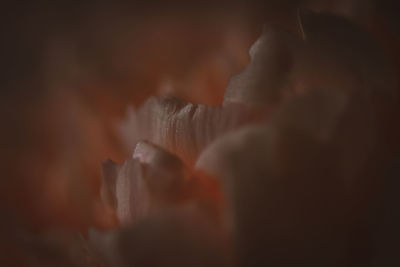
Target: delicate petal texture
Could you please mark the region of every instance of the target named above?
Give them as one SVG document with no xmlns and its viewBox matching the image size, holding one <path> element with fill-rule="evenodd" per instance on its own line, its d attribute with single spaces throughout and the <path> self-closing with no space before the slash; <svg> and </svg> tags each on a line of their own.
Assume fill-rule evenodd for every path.
<svg viewBox="0 0 400 267">
<path fill-rule="evenodd" d="M 371 204 L 376 195 L 374 181 L 379 163 L 375 163 L 377 139 L 377 103 L 393 98 L 393 78 L 378 49 L 364 32 L 345 19 L 325 14 L 301 13 L 300 18 L 303 33 L 300 37 L 268 28 L 250 50 L 251 63 L 243 72 L 232 78 L 226 91 L 223 106 L 215 107 L 187 103 L 171 98 L 151 98 L 139 110 L 132 111 L 122 130 L 125 140 L 132 148 L 136 146 L 132 167 L 122 167 L 117 183 L 118 216 L 136 219 L 135 215 L 142 218 L 154 210 L 165 211 L 169 203 L 178 204 L 175 197 L 184 196 L 181 203 L 199 203 L 204 213 L 209 206 L 215 213 L 205 212 L 217 225 L 224 224 L 220 229 L 234 238 L 239 266 L 343 266 L 349 263 L 360 263 L 360 254 L 367 253 L 371 247 L 368 239 L 372 229 L 362 226 L 371 222 Z M 121 257 L 125 263 L 148 266 L 159 265 L 159 261 L 143 255 L 167 240 L 179 247 L 191 248 L 191 244 L 169 227 L 169 220 L 151 218 L 147 225 L 139 223 L 131 239 L 124 240 L 126 250 Z M 205 263 L 190 257 L 176 257 L 171 251 L 160 249 L 159 256 L 175 266 Z M 190 168 L 195 164 L 195 175 L 190 175 L 183 162 Z M 133 257 L 127 252 L 140 251 Z M 174 218 L 172 225 L 181 223 Z"/>
<path fill-rule="evenodd" d="M 103 201 L 107 204 L 112 205 L 116 209 L 117 215 L 122 225 L 128 225 L 136 222 L 151 214 L 167 209 L 184 201 L 192 196 L 193 178 L 189 171 L 180 159 L 159 147 L 147 142 L 138 142 L 132 159 L 128 159 L 121 168 L 108 159 L 103 165 L 103 169 L 104 177 L 102 187 L 102 191 Z"/>
<path fill-rule="evenodd" d="M 127 159 L 119 171 L 116 185 L 117 207 L 117 214 L 121 224 L 130 224 L 136 221 L 142 217 L 148 214 L 150 207 L 150 201 L 148 192 L 144 181 L 142 177 L 142 170 L 139 162 L 133 159 Z"/>
<path fill-rule="evenodd" d="M 164 203 L 169 203 L 172 201 L 177 201 L 183 197 L 186 184 L 190 174 L 180 159 L 160 148 L 147 142 L 139 142 L 136 147 L 133 156 L 134 159 L 138 159 L 142 165 L 143 169 L 143 178 L 145 179 L 146 185 L 153 200 L 161 205 Z"/>
<path fill-rule="evenodd" d="M 125 141 L 129 147 L 133 147 L 141 140 L 147 140 L 179 156 L 182 160 L 190 165 L 194 162 L 200 152 L 210 143 L 222 134 L 246 124 L 265 118 L 268 114 L 268 110 L 252 109 L 246 108 L 245 106 L 233 104 L 225 107 L 216 107 L 192 104 L 187 104 L 177 99 L 159 98 L 150 98 L 142 107 L 135 111 L 130 112 L 127 120 L 122 126 L 122 133 Z"/>
<path fill-rule="evenodd" d="M 223 107 L 214 107 L 185 103 L 176 99 L 154 98 L 147 101 L 140 109 L 130 112 L 128 119 L 122 127 L 122 135 L 131 149 L 140 139 L 148 140 L 176 154 L 190 165 L 195 161 L 198 155 L 205 147 L 222 134 L 265 117 L 284 100 L 291 96 L 301 95 L 308 91 L 326 89 L 357 94 L 361 97 L 381 98 L 391 100 L 395 86 L 393 75 L 371 40 L 363 31 L 345 19 L 325 14 L 319 15 L 311 14 L 300 16 L 305 35 L 305 41 L 286 32 L 266 28 L 263 33 L 250 50 L 251 60 L 250 65 L 241 73 L 232 78 L 225 93 Z"/>
</svg>

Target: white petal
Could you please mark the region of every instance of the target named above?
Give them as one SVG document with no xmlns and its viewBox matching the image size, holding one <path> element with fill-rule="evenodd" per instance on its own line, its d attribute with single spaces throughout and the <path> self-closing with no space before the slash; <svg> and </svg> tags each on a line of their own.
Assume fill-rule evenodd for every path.
<svg viewBox="0 0 400 267">
<path fill-rule="evenodd" d="M 293 53 L 300 40 L 286 32 L 270 29 L 266 29 L 261 36 L 253 45 L 250 50 L 251 61 L 245 70 L 231 79 L 225 93 L 224 100 L 224 104 L 234 102 L 245 103 L 249 105 L 269 105 L 277 103 L 289 93 L 290 87 L 289 79 L 293 62 Z"/>
<path fill-rule="evenodd" d="M 231 130 L 252 122 L 265 119 L 266 115 L 268 111 L 251 109 L 239 104 L 232 104 L 225 107 L 217 107 L 185 103 L 176 99 L 156 98 L 150 98 L 142 107 L 135 111 L 130 113 L 127 120 L 122 126 L 122 132 L 125 142 L 129 145 L 131 150 L 140 140 L 149 141 L 178 156 L 186 163 L 190 166 L 196 159 L 199 153 L 209 144 L 219 136 Z"/>
<path fill-rule="evenodd" d="M 268 126 L 256 126 L 244 128 L 220 138 L 203 152 L 197 163 L 197 168 L 222 179 L 227 200 L 227 217 L 232 219 L 232 232 L 236 233 L 238 251 L 245 262 L 259 266 L 293 263 L 316 266 L 337 266 L 345 256 L 346 236 L 351 224 L 348 213 L 359 200 L 350 192 L 359 192 L 356 187 L 357 183 L 346 183 L 345 179 L 357 179 L 361 173 L 360 167 L 366 169 L 366 159 L 372 150 L 358 135 L 369 129 L 368 121 L 353 121 L 368 115 L 356 112 L 343 94 L 323 91 L 316 91 L 303 97 L 294 99 L 281 107 Z M 347 121 L 354 122 L 354 127 L 342 123 Z M 344 162 L 353 162 L 355 166 L 350 166 Z M 358 145 L 348 146 L 348 141 Z M 366 140 L 373 141 L 369 135 Z"/>
<path fill-rule="evenodd" d="M 150 202 L 148 192 L 142 176 L 142 170 L 139 162 L 133 159 L 127 159 L 121 168 L 118 175 L 116 186 L 117 208 L 117 215 L 121 224 L 130 224 L 135 222 L 148 214 L 150 207 Z"/>
<path fill-rule="evenodd" d="M 139 142 L 136 147 L 133 156 L 133 158 L 138 160 L 142 165 L 143 173 L 143 177 L 154 204 L 156 202 L 161 205 L 170 204 L 171 201 L 177 201 L 184 193 L 185 187 L 190 174 L 186 167 L 180 159 L 164 150 L 154 145 L 147 142 Z"/>
</svg>

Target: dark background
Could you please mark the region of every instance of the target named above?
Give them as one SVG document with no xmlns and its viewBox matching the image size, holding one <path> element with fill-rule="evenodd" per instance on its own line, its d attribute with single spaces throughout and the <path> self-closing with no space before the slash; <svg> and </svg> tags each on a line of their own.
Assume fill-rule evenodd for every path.
<svg viewBox="0 0 400 267">
<path fill-rule="evenodd" d="M 264 23 L 278 24 L 289 29 L 298 7 L 344 14 L 366 27 L 378 40 L 391 63 L 399 71 L 399 52 L 400 36 L 399 1 L 277 1 L 133 1 L 126 2 L 86 1 L 14 1 L 2 2 L 0 10 L 0 108 L 1 136 L 0 219 L 3 230 L 20 227 L 35 232 L 57 227 L 74 232 L 85 232 L 89 226 L 109 227 L 114 224 L 113 218 L 99 203 L 100 162 L 109 157 L 120 163 L 130 151 L 125 151 L 119 139 L 116 125 L 123 117 L 128 105 L 138 105 L 149 96 L 162 93 L 166 83 L 175 88 L 173 94 L 189 101 L 210 104 L 220 104 L 229 77 L 243 68 L 248 61 L 247 50 L 260 33 Z"/>
</svg>

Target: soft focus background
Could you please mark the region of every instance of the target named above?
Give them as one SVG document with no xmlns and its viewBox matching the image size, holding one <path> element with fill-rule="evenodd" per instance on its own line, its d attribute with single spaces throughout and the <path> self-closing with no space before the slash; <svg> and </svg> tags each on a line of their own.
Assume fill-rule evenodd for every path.
<svg viewBox="0 0 400 267">
<path fill-rule="evenodd" d="M 368 29 L 381 45 L 387 57 L 399 73 L 400 67 L 400 30 L 398 1 L 317 1 L 275 1 L 142 1 L 105 3 L 101 1 L 13 2 L 3 4 L 0 13 L 1 37 L 0 90 L 1 130 L 0 227 L 0 251 L 6 251 L 9 258 L 20 253 L 13 245 L 13 229 L 36 233 L 56 229 L 85 234 L 89 226 L 104 228 L 115 226 L 115 216 L 99 202 L 100 163 L 108 158 L 120 163 L 131 151 L 125 151 L 119 139 L 118 124 L 123 118 L 128 106 L 138 106 L 150 95 L 171 94 L 192 102 L 219 105 L 230 76 L 240 71 L 248 62 L 248 49 L 261 32 L 264 23 L 272 23 L 289 28 L 299 6 L 319 11 L 324 10 L 342 14 L 350 17 Z"/>
</svg>

